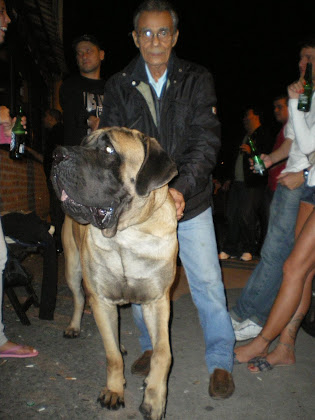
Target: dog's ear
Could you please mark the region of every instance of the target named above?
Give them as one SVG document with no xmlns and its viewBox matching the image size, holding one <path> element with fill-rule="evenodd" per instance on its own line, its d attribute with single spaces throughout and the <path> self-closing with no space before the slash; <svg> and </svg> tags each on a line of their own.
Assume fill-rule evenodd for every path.
<svg viewBox="0 0 315 420">
<path fill-rule="evenodd" d="M 156 139 L 149 137 L 143 135 L 142 139 L 145 149 L 145 157 L 141 167 L 137 175 L 136 184 L 136 191 L 138 195 L 143 196 L 147 195 L 153 190 L 161 187 L 169 182 L 173 177 L 177 175 L 177 170 L 176 165 L 158 143 Z"/>
</svg>

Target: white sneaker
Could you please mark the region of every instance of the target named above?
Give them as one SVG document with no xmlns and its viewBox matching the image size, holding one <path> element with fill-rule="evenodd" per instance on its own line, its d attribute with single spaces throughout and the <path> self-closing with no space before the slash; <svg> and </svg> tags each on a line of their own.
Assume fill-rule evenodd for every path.
<svg viewBox="0 0 315 420">
<path fill-rule="evenodd" d="M 253 258 L 252 254 L 247 252 L 245 252 L 245 254 L 244 252 L 240 258 L 240 260 L 245 261 L 251 261 Z"/>
<path fill-rule="evenodd" d="M 226 253 L 223 251 L 219 253 L 218 256 L 219 260 L 226 260 L 230 258 L 230 255 Z"/>
<path fill-rule="evenodd" d="M 240 324 L 241 326 L 244 321 L 240 322 L 236 321 L 231 315 L 231 319 L 232 325 L 234 330 L 239 328 Z"/>
<path fill-rule="evenodd" d="M 247 319 L 239 326 L 237 328 L 234 332 L 235 333 L 236 341 L 242 341 L 257 337 L 263 328 L 249 319 Z"/>
</svg>

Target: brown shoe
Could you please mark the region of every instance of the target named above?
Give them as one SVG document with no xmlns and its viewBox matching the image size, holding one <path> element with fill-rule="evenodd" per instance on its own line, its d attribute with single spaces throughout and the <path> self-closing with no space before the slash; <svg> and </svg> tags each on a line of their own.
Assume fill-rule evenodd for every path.
<svg viewBox="0 0 315 420">
<path fill-rule="evenodd" d="M 139 376 L 147 376 L 150 370 L 150 362 L 153 351 L 151 350 L 146 350 L 141 356 L 141 357 L 136 360 L 132 365 L 131 369 L 131 373 L 136 375 Z"/>
<path fill-rule="evenodd" d="M 215 369 L 213 373 L 210 377 L 209 392 L 210 396 L 215 399 L 225 399 L 231 396 L 235 389 L 233 378 L 230 372 L 222 369 Z"/>
</svg>

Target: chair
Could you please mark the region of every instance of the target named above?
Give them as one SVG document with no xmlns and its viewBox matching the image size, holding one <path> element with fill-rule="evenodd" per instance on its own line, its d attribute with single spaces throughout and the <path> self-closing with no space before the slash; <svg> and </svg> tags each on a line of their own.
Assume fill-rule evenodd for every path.
<svg viewBox="0 0 315 420">
<path fill-rule="evenodd" d="M 31 282 L 31 276 L 20 263 L 20 261 L 14 254 L 8 243 L 8 257 L 3 276 L 4 282 L 4 291 L 7 295 L 21 322 L 25 325 L 30 325 L 29 319 L 26 313 L 30 306 L 33 305 L 39 308 L 39 301 Z M 27 295 L 27 299 L 22 304 L 16 293 L 16 288 L 21 288 L 23 287 Z M 9 238 L 5 239 L 11 242 Z"/>
<path fill-rule="evenodd" d="M 38 305 L 38 299 L 32 286 L 30 276 L 17 276 L 9 265 L 5 276 L 8 279 L 4 281 L 4 289 L 19 317 L 24 324 L 29 325 L 26 313 L 27 309 L 33 304 L 39 306 L 39 319 L 53 320 L 56 305 L 57 291 L 57 272 L 58 274 L 56 247 L 52 229 L 50 225 L 42 221 L 34 212 L 29 214 L 13 213 L 8 213 L 1 218 L 4 233 L 8 248 L 9 261 L 13 254 L 16 259 L 16 266 L 19 265 L 24 272 L 25 270 L 22 266 L 23 260 L 31 253 L 39 253 L 43 258 L 43 269 L 40 302 Z M 14 289 L 16 287 L 24 287 L 28 295 L 26 302 L 22 306 L 19 302 Z"/>
</svg>

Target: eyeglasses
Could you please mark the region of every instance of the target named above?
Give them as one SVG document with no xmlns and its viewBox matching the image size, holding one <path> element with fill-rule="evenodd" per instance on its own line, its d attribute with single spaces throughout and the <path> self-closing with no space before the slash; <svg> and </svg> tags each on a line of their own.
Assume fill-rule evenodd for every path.
<svg viewBox="0 0 315 420">
<path fill-rule="evenodd" d="M 145 42 L 151 41 L 153 40 L 155 36 L 161 41 L 167 41 L 172 36 L 172 32 L 167 28 L 162 28 L 155 33 L 149 29 L 144 29 L 138 32 L 137 33 L 139 38 L 140 38 Z"/>
</svg>

